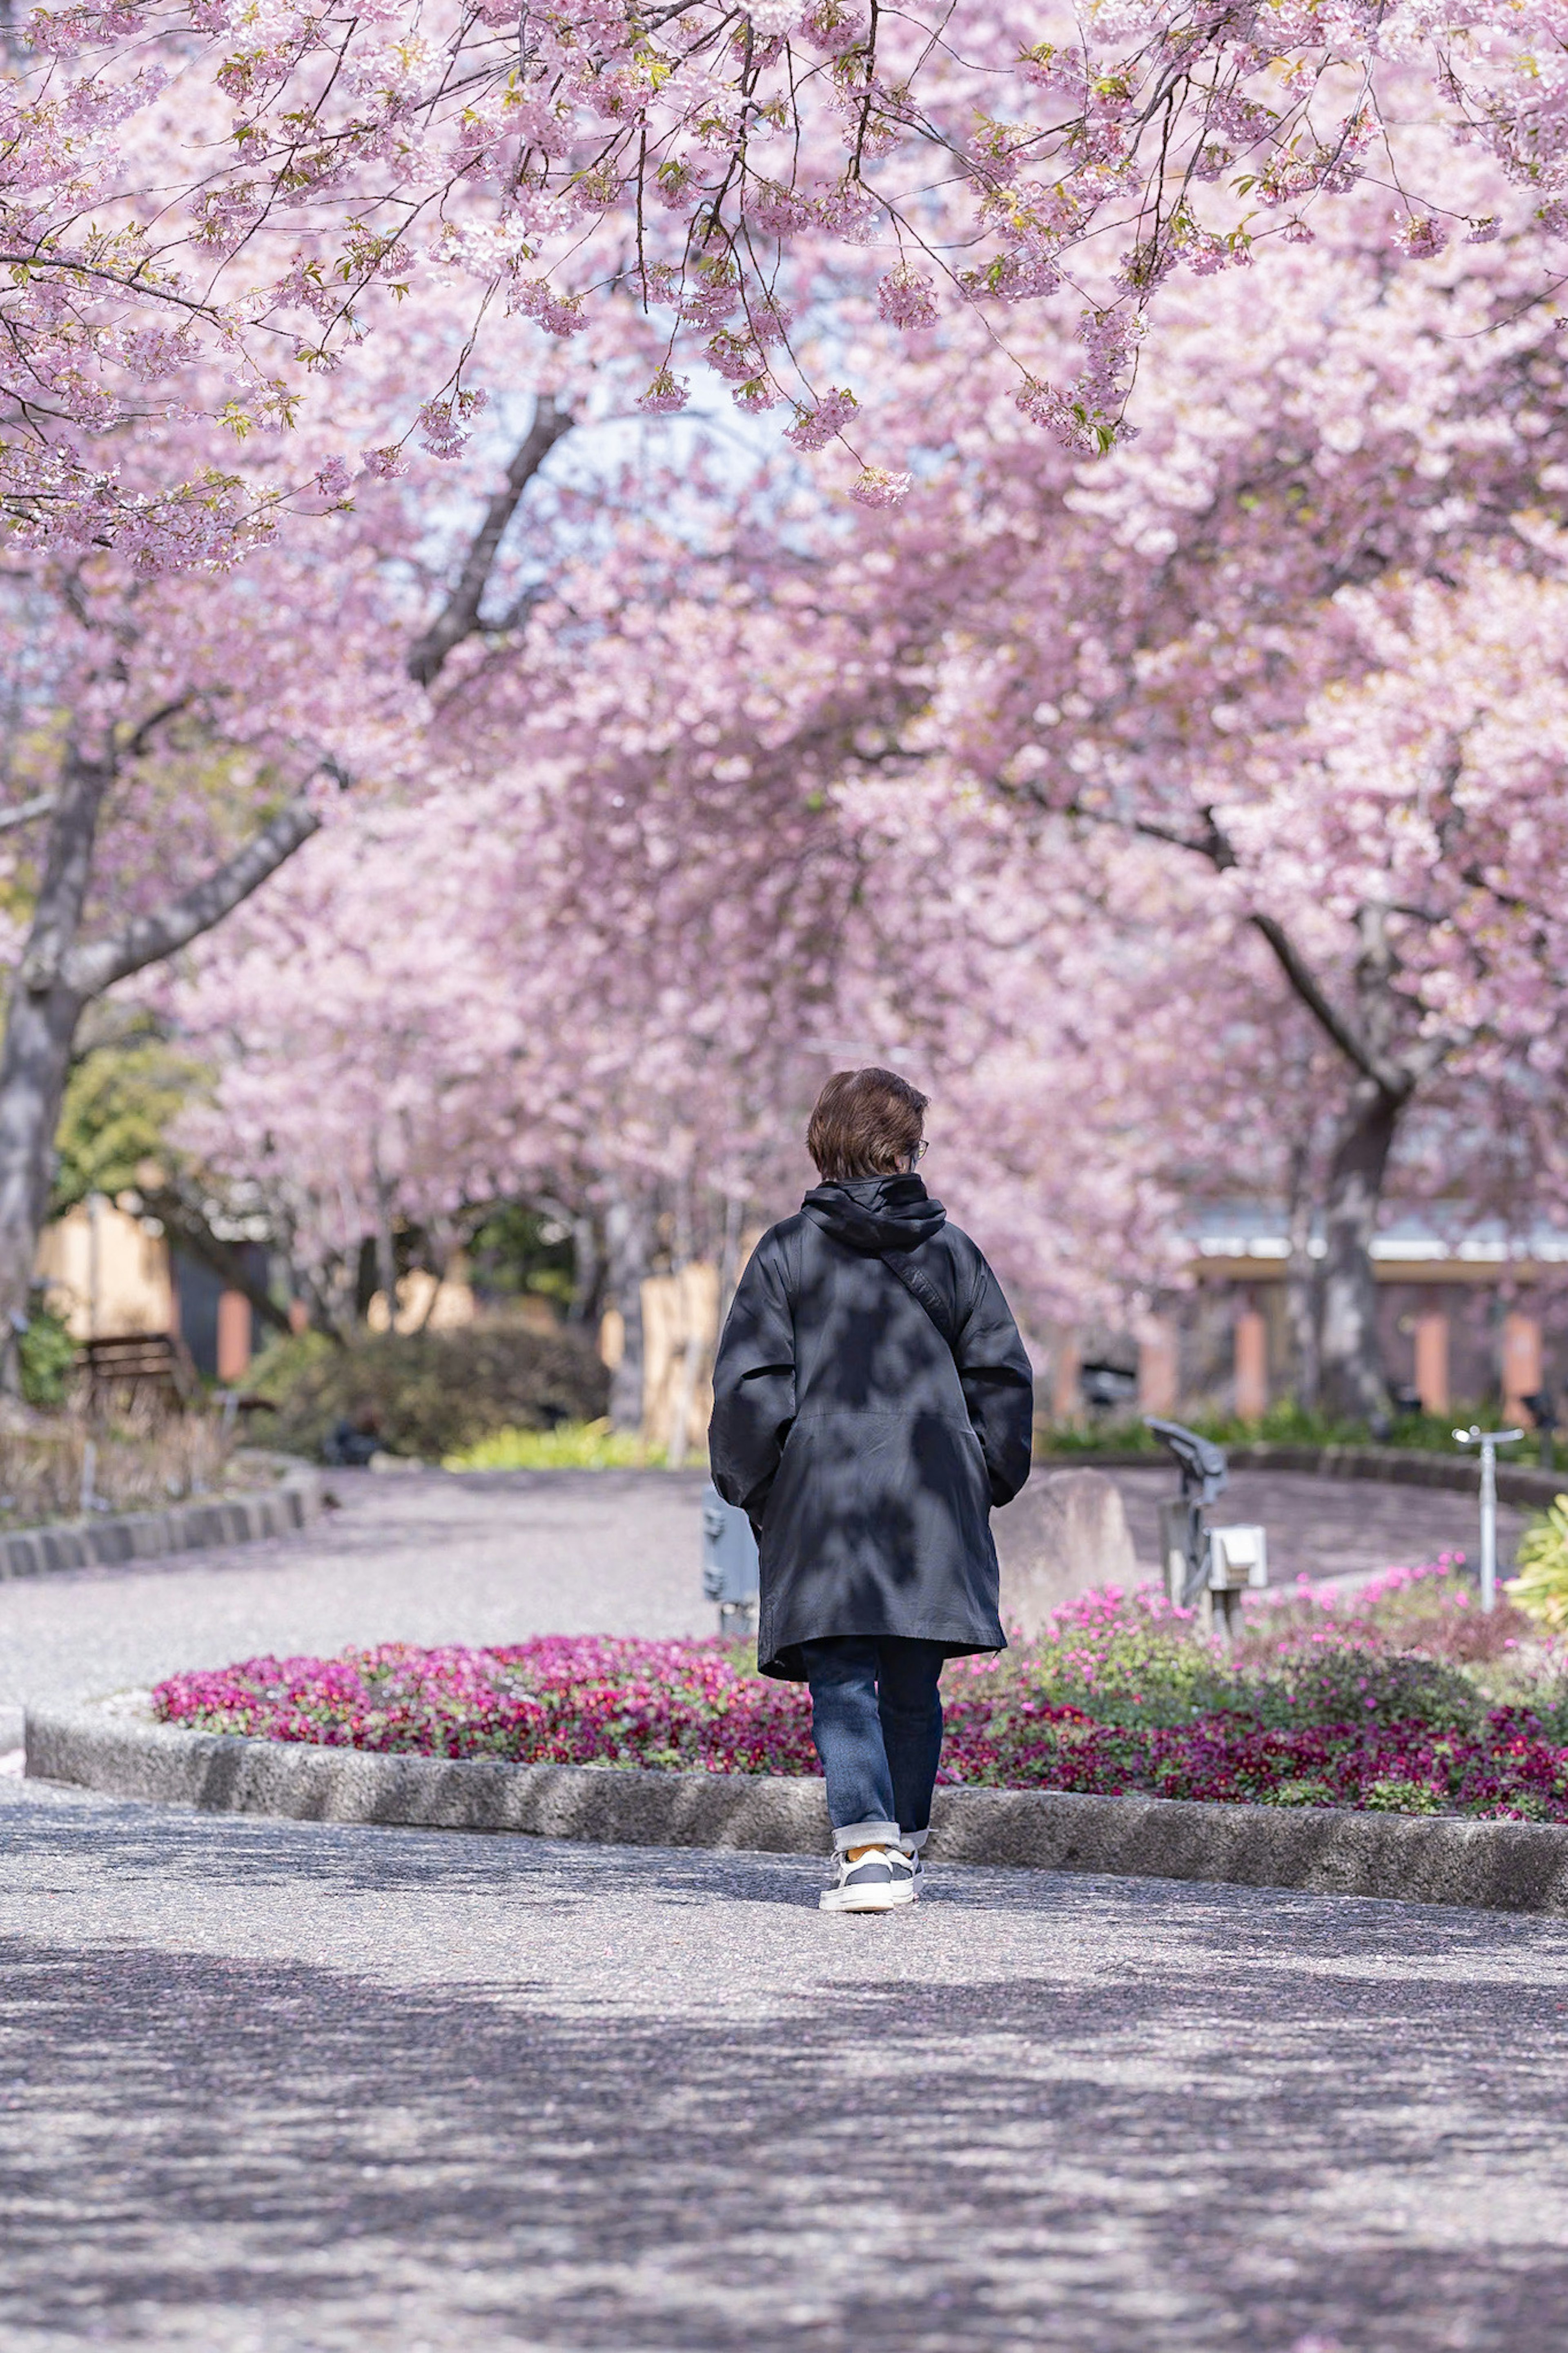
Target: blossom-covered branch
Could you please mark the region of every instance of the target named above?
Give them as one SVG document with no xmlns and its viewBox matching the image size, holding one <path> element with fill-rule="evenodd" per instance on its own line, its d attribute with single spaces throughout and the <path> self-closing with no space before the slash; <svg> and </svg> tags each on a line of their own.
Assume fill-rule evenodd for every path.
<svg viewBox="0 0 1568 2353">
<path fill-rule="evenodd" d="M 1568 114 L 1558 14 L 1551 0 L 1474 0 L 1452 21 L 1417 5 L 1219 8 L 1198 0 L 1129 0 L 1079 14 L 960 0 L 889 11 L 865 0 L 692 0 L 646 9 L 617 0 L 569 0 L 538 14 L 512 0 L 438 0 L 405 22 L 395 4 L 306 14 L 246 0 L 71 0 L 32 15 L 0 98 L 0 373 L 5 409 L 0 502 L 25 534 L 83 545 L 110 535 L 158 564 L 228 560 L 269 523 L 286 487 L 263 499 L 219 468 L 132 490 L 81 435 L 201 410 L 244 437 L 296 424 L 348 351 L 398 313 L 462 288 L 472 331 L 458 362 L 431 352 L 420 402 L 426 427 L 460 444 L 474 414 L 471 357 L 484 321 L 512 312 L 560 340 L 607 320 L 610 343 L 651 369 L 644 406 L 666 414 L 689 396 L 682 359 L 705 362 L 748 413 L 782 405 L 797 448 L 843 441 L 861 463 L 851 493 L 873 509 L 899 501 L 911 476 L 858 449 L 855 394 L 824 380 L 802 334 L 808 315 L 874 295 L 881 321 L 918 341 L 944 318 L 975 316 L 1005 350 L 1020 411 L 1079 452 L 1104 450 L 1123 436 L 1145 318 L 1173 278 L 1212 282 L 1270 242 L 1310 241 L 1328 208 L 1363 185 L 1382 190 L 1389 264 L 1419 267 L 1456 240 L 1524 239 L 1537 297 L 1556 284 L 1568 212 Z M 1077 351 L 1045 376 L 1021 322 L 1058 295 L 1077 315 Z M 1490 157 L 1517 194 L 1482 209 L 1453 170 L 1461 143 Z"/>
</svg>

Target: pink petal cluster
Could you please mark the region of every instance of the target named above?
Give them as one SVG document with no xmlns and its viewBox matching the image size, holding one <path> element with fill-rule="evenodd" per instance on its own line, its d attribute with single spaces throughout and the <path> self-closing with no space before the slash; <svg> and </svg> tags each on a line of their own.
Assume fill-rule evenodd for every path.
<svg viewBox="0 0 1568 2353">
<path fill-rule="evenodd" d="M 1104 364 L 1093 327 L 1059 322 L 1047 307 L 1065 276 L 1125 332 L 1192 275 L 1248 265 L 1259 242 L 1310 235 L 1334 207 L 1414 262 L 1443 254 L 1448 217 L 1500 223 L 1538 301 L 1556 284 L 1555 241 L 1568 215 L 1568 102 L 1558 0 L 1468 0 L 1458 28 L 1433 8 L 1281 5 L 1264 10 L 1101 7 L 1071 42 L 1019 41 L 1026 26 L 982 0 L 871 12 L 861 0 L 760 0 L 746 15 L 701 0 L 657 21 L 591 0 L 530 13 L 513 43 L 501 0 L 405 23 L 385 4 L 348 17 L 242 8 L 237 0 L 59 0 L 29 15 L 0 100 L 0 199 L 8 259 L 7 348 L 27 395 L 27 426 L 0 447 L 0 496 L 29 533 L 70 548 L 134 541 L 145 565 L 205 562 L 178 513 L 193 483 L 172 440 L 140 513 L 83 439 L 147 421 L 149 387 L 172 417 L 216 420 L 248 400 L 332 423 L 326 377 L 368 339 L 405 351 L 411 409 L 444 399 L 446 323 L 483 365 L 508 370 L 505 319 L 521 315 L 557 340 L 593 332 L 606 357 L 645 363 L 650 337 L 626 281 L 633 249 L 639 302 L 669 273 L 678 319 L 708 334 L 738 307 L 756 318 L 780 285 L 840 337 L 874 287 L 880 321 L 904 331 L 935 323 L 930 283 L 900 259 L 916 244 L 973 257 L 953 292 L 992 336 L 1017 332 L 1016 368 L 1067 383 L 1089 423 L 1068 444 L 1088 455 L 1120 442 L 1132 372 Z M 241 501 L 209 529 L 241 553 L 253 528 Z M 907 383 L 896 345 L 872 362 L 896 394 Z M 721 298 L 693 282 L 721 256 L 731 280 Z M 1128 221 L 1150 225 L 1131 253 L 1121 249 Z M 1477 166 L 1496 186 L 1471 206 Z M 966 413 L 955 389 L 943 422 Z"/>
<path fill-rule="evenodd" d="M 784 436 L 800 452 L 810 453 L 824 448 L 857 413 L 858 405 L 853 393 L 847 388 L 832 389 L 810 409 L 801 409 Z"/>
</svg>

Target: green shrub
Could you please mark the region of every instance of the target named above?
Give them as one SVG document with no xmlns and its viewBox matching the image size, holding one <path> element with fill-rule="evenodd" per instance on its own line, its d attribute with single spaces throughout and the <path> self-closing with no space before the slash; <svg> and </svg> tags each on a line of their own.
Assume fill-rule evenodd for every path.
<svg viewBox="0 0 1568 2353">
<path fill-rule="evenodd" d="M 1107 1606 L 1098 1624 L 1089 1615 L 1097 1596 L 1084 1596 L 1076 1611 L 1058 1613 L 1056 1630 L 1017 1655 L 1016 1668 L 1005 1661 L 1002 1673 L 1016 1676 L 1021 1699 L 1081 1707 L 1103 1724 L 1131 1726 L 1178 1726 L 1200 1714 L 1247 1706 L 1237 1674 L 1223 1651 L 1193 1639 L 1190 1628 L 1159 1600 L 1139 1595 L 1124 1605 Z"/>
<path fill-rule="evenodd" d="M 47 1309 L 36 1310 L 17 1341 L 22 1394 L 26 1403 L 36 1407 L 53 1407 L 63 1403 L 76 1358 L 76 1345 L 64 1321 Z"/>
<path fill-rule="evenodd" d="M 1405 1813 L 1430 1814 L 1439 1810 L 1442 1801 L 1439 1794 L 1426 1783 L 1398 1777 L 1374 1778 L 1366 1788 L 1363 1802 L 1367 1810 L 1385 1810 Z"/>
<path fill-rule="evenodd" d="M 592 1422 L 605 1413 L 609 1377 L 590 1340 L 574 1333 L 546 1334 L 497 1318 L 457 1329 L 405 1336 L 386 1333 L 342 1348 L 311 1333 L 279 1343 L 256 1366 L 252 1388 L 273 1406 L 272 1413 L 257 1417 L 256 1437 L 262 1442 L 316 1456 L 340 1420 L 374 1430 L 387 1451 L 437 1461 L 464 1451 L 500 1430 L 548 1430 L 559 1424 Z"/>
<path fill-rule="evenodd" d="M 1568 1633 L 1568 1494 L 1559 1494 L 1548 1511 L 1532 1519 L 1518 1546 L 1517 1562 L 1520 1572 L 1505 1588 L 1510 1599 L 1537 1623 L 1554 1634 Z"/>
<path fill-rule="evenodd" d="M 571 1468 L 596 1469 L 642 1466 L 664 1461 L 664 1450 L 647 1447 L 636 1434 L 614 1430 L 606 1419 L 585 1422 L 563 1422 L 549 1430 L 503 1429 L 443 1459 L 443 1468 L 459 1472 L 500 1472 Z"/>
<path fill-rule="evenodd" d="M 1283 1779 L 1272 1790 L 1259 1793 L 1261 1801 L 1285 1807 L 1316 1807 L 1331 1805 L 1334 1802 L 1334 1794 L 1330 1784 L 1319 1778 Z"/>
<path fill-rule="evenodd" d="M 1328 1634 L 1306 1641 L 1262 1671 L 1252 1670 L 1246 1678 L 1258 1720 L 1268 1728 L 1327 1727 L 1361 1723 L 1411 1723 L 1445 1729 L 1474 1726 L 1485 1711 L 1477 1687 L 1458 1666 L 1419 1654 L 1374 1648 Z"/>
</svg>

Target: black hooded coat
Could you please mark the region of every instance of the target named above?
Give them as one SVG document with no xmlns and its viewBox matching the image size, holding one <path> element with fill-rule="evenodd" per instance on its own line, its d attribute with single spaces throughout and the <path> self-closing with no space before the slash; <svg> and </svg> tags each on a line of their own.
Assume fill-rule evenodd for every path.
<svg viewBox="0 0 1568 2353">
<path fill-rule="evenodd" d="M 1032 1368 L 999 1284 L 981 1252 L 913 1174 L 818 1186 L 800 1211 L 763 1235 L 742 1276 L 718 1350 L 710 1443 L 713 1480 L 721 1496 L 748 1513 L 761 1546 L 758 1665 L 775 1679 L 804 1680 L 798 1644 L 831 1635 L 892 1635 L 942 1641 L 952 1655 L 1005 1648 L 998 1610 L 998 1568 L 988 1514 L 1015 1496 L 1029 1474 L 1033 1409 Z"/>
</svg>

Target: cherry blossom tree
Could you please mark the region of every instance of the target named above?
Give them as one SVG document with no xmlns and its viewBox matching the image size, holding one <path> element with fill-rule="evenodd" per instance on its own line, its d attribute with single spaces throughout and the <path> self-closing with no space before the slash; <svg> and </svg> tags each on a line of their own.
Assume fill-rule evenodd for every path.
<svg viewBox="0 0 1568 2353">
<path fill-rule="evenodd" d="M 1081 451 L 1121 438 L 1144 324 L 1177 287 L 1211 290 L 1268 248 L 1310 237 L 1363 185 L 1391 190 L 1385 261 L 1421 268 L 1454 238 L 1518 240 L 1538 294 L 1555 284 L 1568 194 L 1568 111 L 1557 13 L 1550 0 L 1472 0 L 1458 13 L 1351 0 L 1256 9 L 1124 0 L 1083 14 L 973 0 L 889 11 L 874 0 L 761 0 L 743 13 L 703 0 L 633 10 L 606 0 L 569 0 L 545 13 L 505 0 L 305 14 L 253 0 L 67 0 L 12 33 L 0 112 L 5 374 L 3 496 L 25 536 L 121 547 L 154 565 L 211 562 L 256 539 L 310 480 L 261 481 L 165 438 L 157 479 L 132 484 L 100 437 L 207 415 L 238 434 L 280 432 L 331 408 L 333 369 L 358 341 L 459 288 L 469 327 L 456 354 L 438 342 L 409 397 L 428 429 L 459 441 L 482 403 L 489 338 L 509 311 L 560 340 L 591 326 L 637 371 L 655 414 L 684 403 L 688 358 L 712 369 L 748 412 L 780 405 L 798 449 L 846 445 L 860 465 L 854 493 L 874 508 L 902 496 L 909 470 L 861 448 L 861 397 L 808 357 L 798 337 L 823 311 L 869 295 L 894 334 L 882 357 L 896 382 L 893 343 L 957 320 L 1008 354 L 1002 375 L 1023 417 Z M 385 462 L 416 419 L 380 443 L 340 435 L 343 477 Z M 1068 333 L 1046 374 L 1028 322 L 1065 298 Z M 1486 158 L 1501 200 L 1474 200 L 1472 156 Z"/>
<path fill-rule="evenodd" d="M 1004 374 L 948 345 L 907 396 L 929 413 L 961 371 L 974 418 L 955 456 L 877 536 L 882 644 L 912 684 L 892 753 L 910 771 L 984 787 L 1028 819 L 1019 850 L 1066 858 L 1091 834 L 1164 847 L 1174 861 L 1208 875 L 1215 905 L 1268 951 L 1282 986 L 1330 1050 L 1336 1097 L 1331 1143 L 1315 1158 L 1324 1238 L 1319 1341 L 1327 1401 L 1362 1416 L 1383 1409 L 1369 1250 L 1394 1144 L 1416 1103 L 1480 1106 L 1501 1085 L 1549 1094 L 1564 963 L 1551 881 L 1560 855 L 1565 722 L 1561 641 L 1563 376 L 1553 313 L 1537 300 L 1522 251 L 1491 245 L 1390 273 L 1380 203 L 1363 197 L 1342 208 L 1337 236 L 1281 251 L 1215 290 L 1167 289 L 1142 355 L 1140 441 L 1093 470 L 1063 457 L 1052 467 L 1010 415 Z M 866 550 L 844 599 L 863 597 Z"/>
<path fill-rule="evenodd" d="M 0 618 L 11 663 L 26 681 L 11 733 L 30 742 L 26 797 L 0 820 L 16 839 L 24 826 L 47 827 L 36 865 L 13 859 L 14 880 L 31 902 L 0 1045 L 0 1317 L 23 1314 L 50 1183 L 51 1146 L 82 1012 L 107 991 L 167 960 L 228 916 L 312 836 L 357 777 L 382 793 L 405 786 L 431 689 L 452 649 L 492 622 L 481 609 L 501 540 L 524 492 L 572 417 L 546 396 L 434 596 L 418 595 L 418 543 L 431 534 L 428 512 L 391 491 L 360 514 L 333 496 L 331 476 L 288 538 L 257 549 L 244 571 L 212 581 L 189 569 L 148 575 L 118 547 L 94 554 L 14 548 L 0 584 Z M 331 615 L 331 657 L 323 659 L 322 614 Z"/>
</svg>

